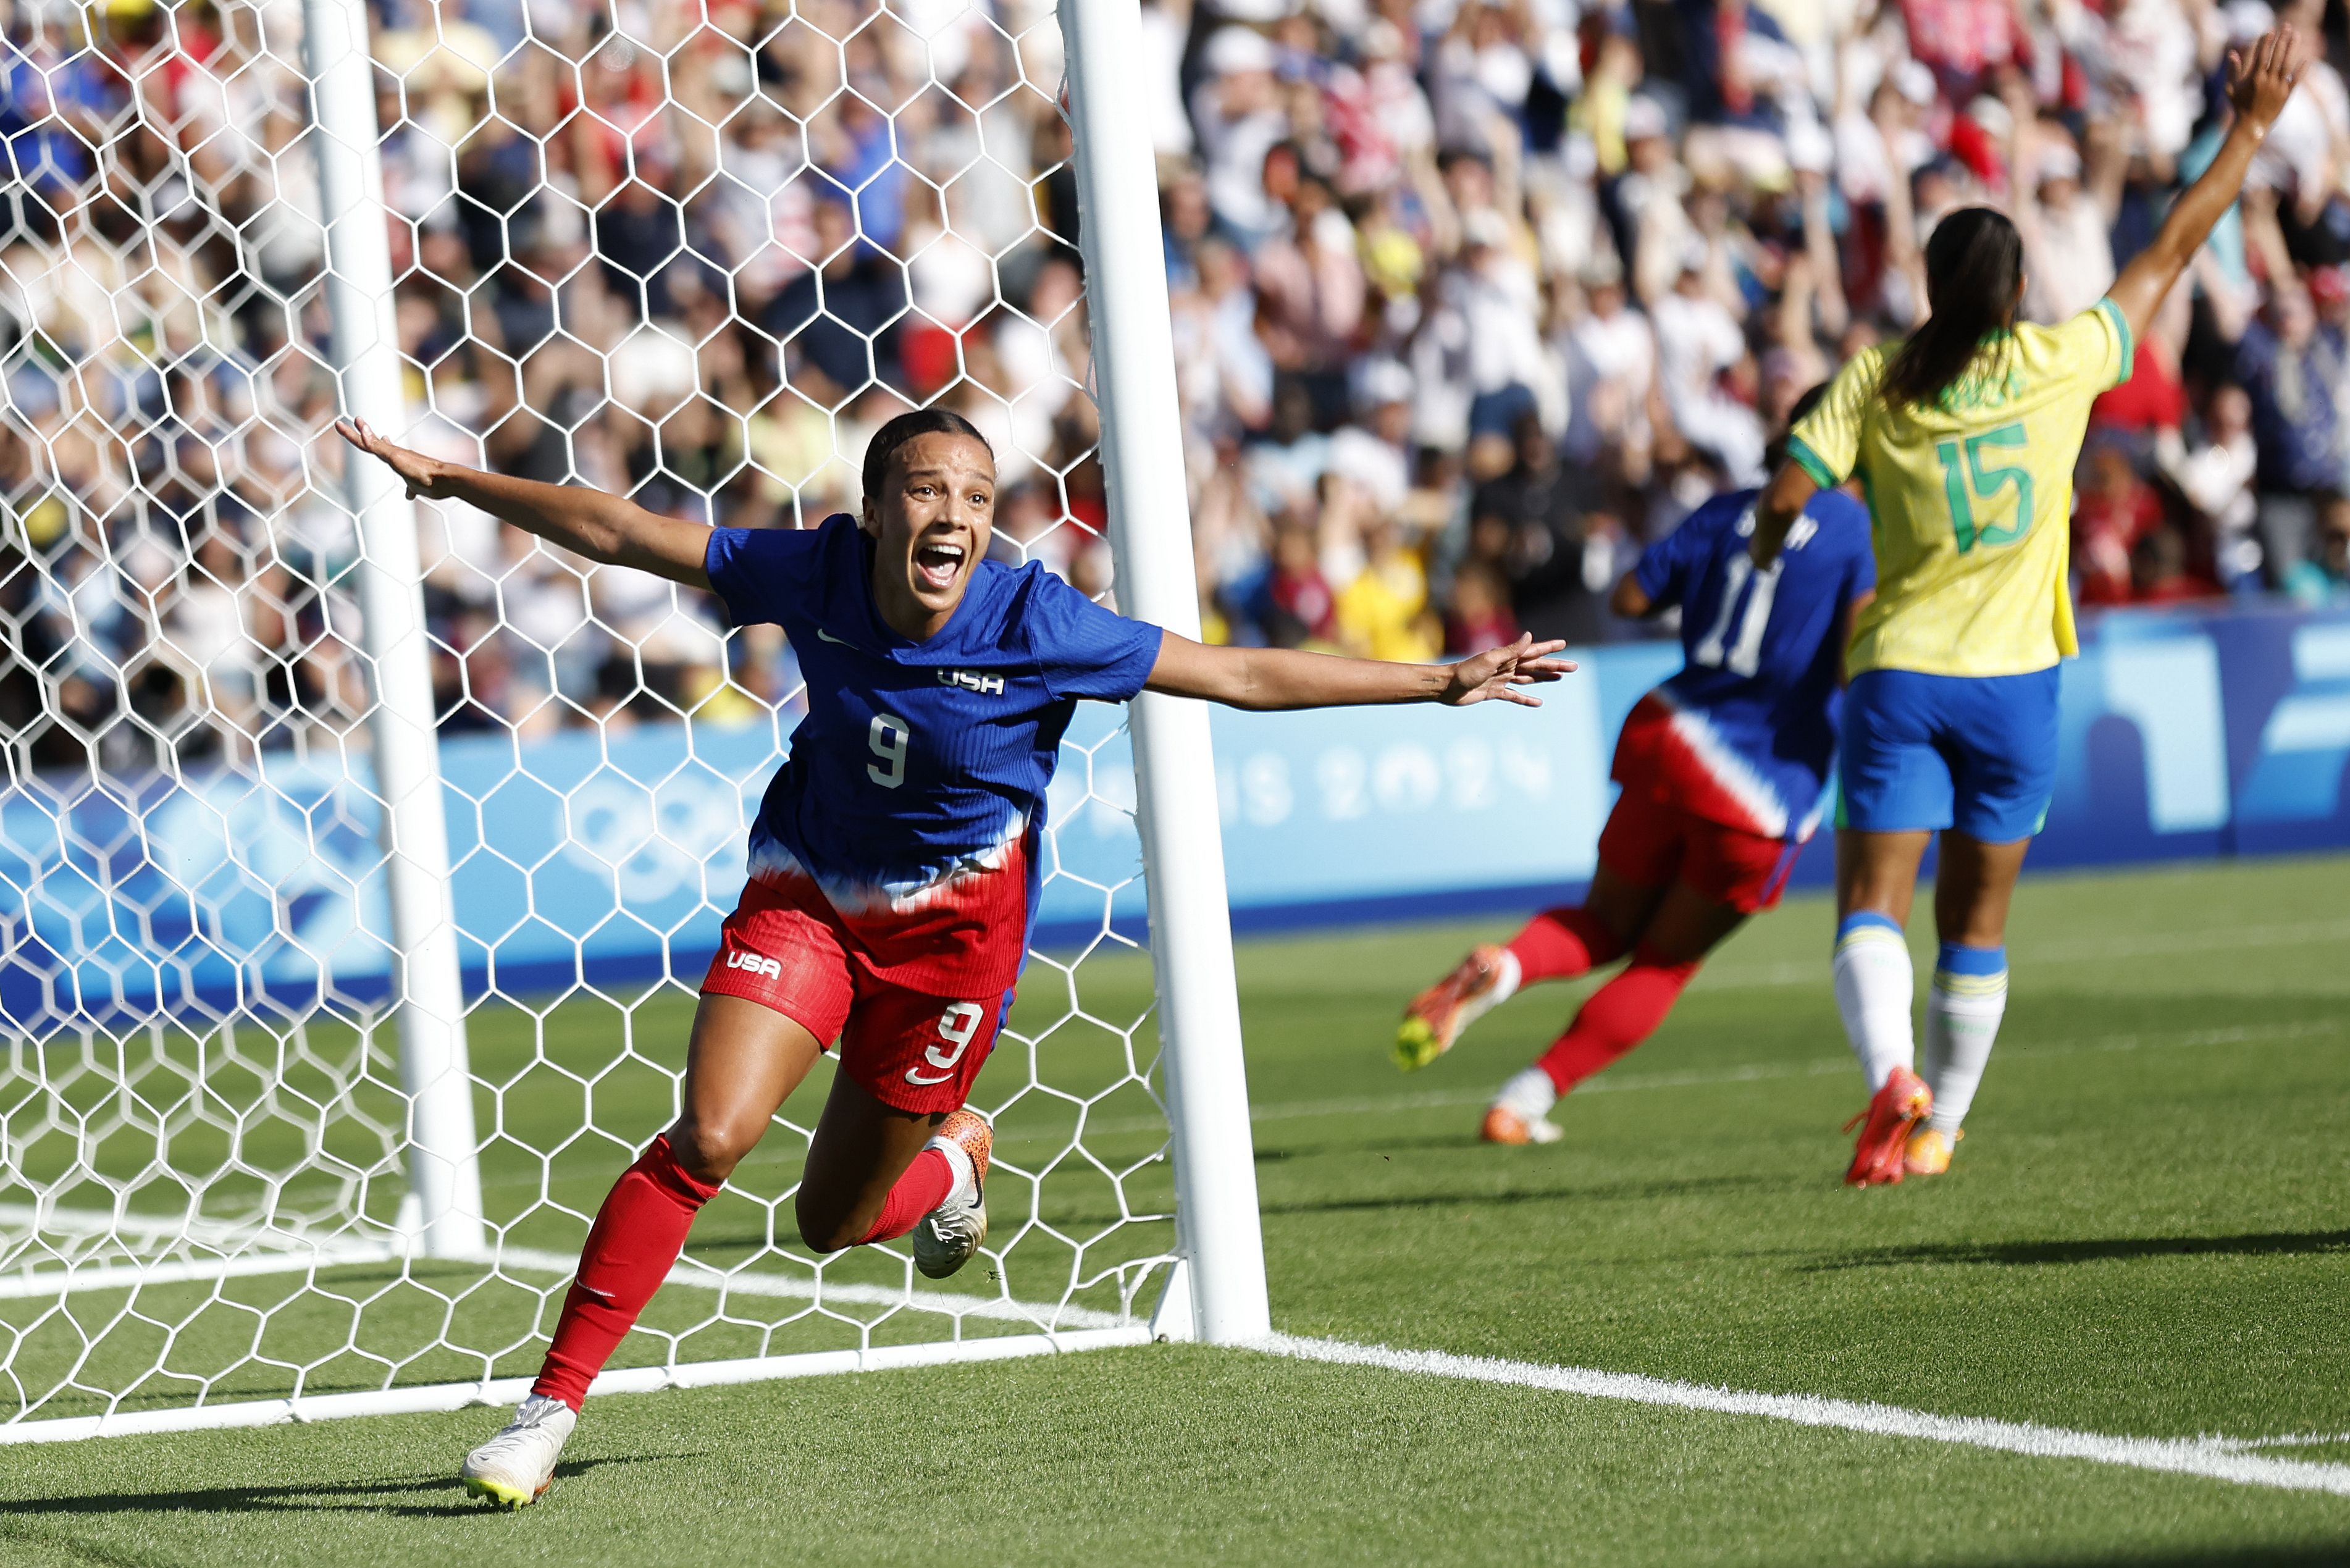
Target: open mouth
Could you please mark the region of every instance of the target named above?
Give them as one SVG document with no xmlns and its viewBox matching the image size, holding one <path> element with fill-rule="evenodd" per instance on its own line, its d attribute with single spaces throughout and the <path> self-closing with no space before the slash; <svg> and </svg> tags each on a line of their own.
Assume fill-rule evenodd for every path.
<svg viewBox="0 0 2350 1568">
<path fill-rule="evenodd" d="M 965 561 L 965 548 L 958 544 L 933 541 L 919 544 L 914 553 L 913 563 L 919 584 L 932 590 L 942 591 L 951 587 Z"/>
</svg>

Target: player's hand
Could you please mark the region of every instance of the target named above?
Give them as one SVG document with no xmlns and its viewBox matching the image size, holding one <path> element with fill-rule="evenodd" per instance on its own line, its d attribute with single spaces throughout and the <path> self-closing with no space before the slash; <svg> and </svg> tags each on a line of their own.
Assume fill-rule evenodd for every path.
<svg viewBox="0 0 2350 1568">
<path fill-rule="evenodd" d="M 1490 700 L 1502 700 L 1531 707 L 1541 707 L 1541 701 L 1515 688 L 1556 680 L 1577 668 L 1573 661 L 1548 657 L 1566 646 L 1563 639 L 1535 643 L 1530 633 L 1522 635 L 1515 643 L 1488 650 L 1449 666 L 1449 682 L 1438 700 L 1451 706 L 1465 706 Z"/>
<path fill-rule="evenodd" d="M 409 498 L 442 498 L 446 466 L 438 460 L 392 443 L 372 431 L 363 421 L 338 420 L 335 429 L 351 446 L 386 463 L 403 482 Z"/>
<path fill-rule="evenodd" d="M 2230 51 L 2228 98 L 2239 117 L 2264 134 L 2282 109 L 2308 60 L 2309 49 L 2296 29 L 2288 25 L 2277 27 L 2258 39 L 2249 51 Z"/>
</svg>

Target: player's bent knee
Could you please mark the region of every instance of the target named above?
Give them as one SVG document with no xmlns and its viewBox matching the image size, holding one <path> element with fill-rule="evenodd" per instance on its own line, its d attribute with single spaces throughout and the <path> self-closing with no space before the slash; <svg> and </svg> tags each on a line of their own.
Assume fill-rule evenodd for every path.
<svg viewBox="0 0 2350 1568">
<path fill-rule="evenodd" d="M 812 1251 L 826 1253 L 840 1251 L 858 1243 L 871 1222 L 858 1223 L 856 1216 L 825 1195 L 812 1195 L 805 1185 L 795 1201 L 795 1218 L 803 1242 Z"/>
<path fill-rule="evenodd" d="M 743 1158 L 755 1147 L 764 1130 L 764 1123 L 751 1128 L 724 1123 L 705 1123 L 689 1117 L 682 1120 L 669 1133 L 672 1152 L 679 1165 L 696 1179 L 716 1186 L 726 1181 Z"/>
</svg>

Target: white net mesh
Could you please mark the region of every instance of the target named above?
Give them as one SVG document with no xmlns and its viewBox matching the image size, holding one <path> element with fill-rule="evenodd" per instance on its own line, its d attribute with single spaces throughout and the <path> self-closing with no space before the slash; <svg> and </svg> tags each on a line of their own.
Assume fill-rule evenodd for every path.
<svg viewBox="0 0 2350 1568">
<path fill-rule="evenodd" d="M 0 556 L 0 721 L 10 772 L 0 805 L 0 1004 L 12 1043 L 0 1099 L 0 1424 L 533 1372 L 595 1205 L 629 1156 L 672 1116 L 693 990 L 742 879 L 746 819 L 803 704 L 793 651 L 772 627 L 727 635 L 709 601 L 649 577 L 590 566 L 458 505 L 418 506 L 488 1252 L 426 1259 L 407 1168 L 393 947 L 369 723 L 378 670 L 359 610 L 359 534 L 344 502 L 312 96 L 295 5 L 30 2 L 9 16 L 0 126 L 14 159 L 0 245 L 0 483 L 11 514 Z M 410 445 L 721 524 L 795 526 L 851 505 L 866 435 L 904 407 L 942 401 L 988 431 L 1000 456 L 999 554 L 1044 559 L 1093 593 L 1108 583 L 1057 27 L 1041 2 L 649 5 L 619 0 L 386 0 L 373 13 L 377 111 Z M 687 1260 L 614 1364 L 628 1366 L 1124 1324 L 1174 1243 L 1144 961 L 1112 927 L 1141 904 L 1121 713 L 1092 709 L 1073 728 L 1055 789 L 1042 952 L 974 1099 L 998 1124 L 992 1249 L 946 1292 L 920 1292 L 899 1247 L 815 1259 L 797 1245 L 788 1206 L 828 1069 L 822 1068 L 699 1223 Z"/>
</svg>

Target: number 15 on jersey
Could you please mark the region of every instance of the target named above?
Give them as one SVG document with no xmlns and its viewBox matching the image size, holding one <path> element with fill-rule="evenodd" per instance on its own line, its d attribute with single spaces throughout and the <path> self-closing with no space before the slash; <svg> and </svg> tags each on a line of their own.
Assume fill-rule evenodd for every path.
<svg viewBox="0 0 2350 1568">
<path fill-rule="evenodd" d="M 2019 421 L 1959 441 L 1939 441 L 1935 448 L 1944 472 L 1944 487 L 1959 552 L 1963 556 L 1978 545 L 1995 545 L 2013 543 L 2028 531 L 2034 514 L 2034 492 L 2032 475 L 2024 467 L 1986 460 L 1987 449 L 2020 449 L 2029 442 L 2024 425 Z M 1977 505 L 1991 506 L 2010 487 L 2016 492 L 2016 513 L 2012 524 L 1983 528 L 1978 523 Z"/>
</svg>

